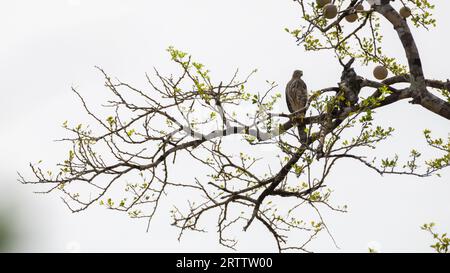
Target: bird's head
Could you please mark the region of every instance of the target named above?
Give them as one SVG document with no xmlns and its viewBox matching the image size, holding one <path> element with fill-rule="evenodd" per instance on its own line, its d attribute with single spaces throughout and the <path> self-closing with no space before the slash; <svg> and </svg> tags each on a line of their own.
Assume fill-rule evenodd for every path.
<svg viewBox="0 0 450 273">
<path fill-rule="evenodd" d="M 293 73 L 293 76 L 291 77 L 296 78 L 301 78 L 303 75 L 303 71 L 299 70 L 295 70 Z"/>
</svg>

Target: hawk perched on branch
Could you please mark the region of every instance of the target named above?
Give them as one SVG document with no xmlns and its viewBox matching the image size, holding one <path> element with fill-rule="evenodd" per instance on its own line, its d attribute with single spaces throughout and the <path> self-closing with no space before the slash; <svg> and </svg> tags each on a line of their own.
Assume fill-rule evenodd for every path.
<svg viewBox="0 0 450 273">
<path fill-rule="evenodd" d="M 291 113 L 298 111 L 302 118 L 306 115 L 306 108 L 308 97 L 307 87 L 305 83 L 301 78 L 304 73 L 300 70 L 295 70 L 292 76 L 292 78 L 288 83 L 286 87 L 286 100 L 288 108 Z M 306 142 L 307 136 L 305 129 L 305 125 L 301 125 L 303 126 L 298 126 L 299 136 L 302 143 Z"/>
</svg>

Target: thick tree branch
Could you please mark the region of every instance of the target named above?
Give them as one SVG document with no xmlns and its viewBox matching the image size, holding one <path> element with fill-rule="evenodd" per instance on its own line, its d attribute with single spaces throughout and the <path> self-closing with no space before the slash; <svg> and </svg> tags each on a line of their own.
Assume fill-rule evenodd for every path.
<svg viewBox="0 0 450 273">
<path fill-rule="evenodd" d="M 406 20 L 402 18 L 398 12 L 391 6 L 389 0 L 381 0 L 381 5 L 374 5 L 375 10 L 385 17 L 393 26 L 404 48 L 408 63 L 410 74 L 410 85 L 411 96 L 413 99 L 413 103 L 419 104 L 425 108 L 447 119 L 450 119 L 450 103 L 441 99 L 438 97 L 430 93 L 427 89 L 427 84 L 424 75 L 421 58 L 413 36 Z"/>
</svg>

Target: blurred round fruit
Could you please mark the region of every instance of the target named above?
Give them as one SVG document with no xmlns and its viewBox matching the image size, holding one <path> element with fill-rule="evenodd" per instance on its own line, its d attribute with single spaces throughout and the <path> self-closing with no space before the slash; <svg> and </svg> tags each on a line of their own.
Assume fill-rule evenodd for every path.
<svg viewBox="0 0 450 273">
<path fill-rule="evenodd" d="M 332 4 L 328 4 L 323 7 L 324 17 L 328 19 L 332 19 L 336 17 L 337 15 L 337 6 Z"/>
<path fill-rule="evenodd" d="M 384 80 L 388 75 L 388 71 L 384 66 L 380 65 L 374 68 L 373 74 L 376 79 L 380 80 Z"/>
<path fill-rule="evenodd" d="M 409 18 L 407 17 L 411 16 L 411 9 L 407 7 L 402 7 L 400 10 L 400 15 L 404 18 Z"/>
<path fill-rule="evenodd" d="M 350 14 L 345 17 L 346 21 L 350 22 L 350 23 L 354 22 L 358 19 L 358 15 L 355 13 L 351 13 L 353 14 Z"/>
</svg>

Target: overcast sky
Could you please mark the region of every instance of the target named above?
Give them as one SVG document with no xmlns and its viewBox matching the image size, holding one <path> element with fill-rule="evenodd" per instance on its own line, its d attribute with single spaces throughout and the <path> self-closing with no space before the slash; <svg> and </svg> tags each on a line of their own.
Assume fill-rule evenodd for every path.
<svg viewBox="0 0 450 273">
<path fill-rule="evenodd" d="M 28 172 L 28 162 L 42 159 L 54 164 L 66 155 L 66 147 L 52 141 L 65 135 L 60 125 L 66 120 L 77 121 L 84 118 L 79 104 L 69 87 L 75 86 L 94 103 L 102 103 L 102 77 L 93 67 L 100 66 L 109 73 L 135 85 L 145 87 L 145 72 L 152 72 L 154 66 L 168 73 L 172 67 L 165 49 L 172 45 L 190 53 L 212 70 L 213 77 L 228 79 L 237 67 L 244 73 L 258 67 L 258 73 L 250 82 L 255 89 L 262 88 L 266 79 L 280 83 L 280 93 L 294 69 L 301 68 L 310 90 L 335 85 L 340 76 L 339 64 L 326 53 L 316 54 L 305 53 L 283 29 L 297 26 L 300 10 L 291 0 L 173 0 L 169 1 L 75 0 L 3 1 L 0 11 L 0 135 L 0 213 L 9 214 L 15 223 L 19 242 L 10 249 L 17 251 L 229 251 L 218 245 L 214 226 L 207 234 L 190 233 L 180 242 L 176 240 L 177 230 L 169 225 L 169 219 L 163 208 L 147 234 L 145 222 L 131 220 L 127 216 L 96 207 L 83 213 L 71 214 L 56 195 L 39 195 L 32 193 L 36 189 L 17 183 L 16 171 Z M 340 248 L 336 248 L 325 234 L 311 245 L 313 251 L 341 251 L 366 252 L 368 245 L 376 245 L 380 251 L 430 251 L 431 237 L 419 229 L 423 223 L 434 221 L 438 223 L 438 230 L 450 232 L 449 171 L 442 171 L 443 178 L 382 177 L 352 161 L 339 166 L 329 179 L 329 185 L 334 191 L 334 201 L 339 204 L 347 204 L 350 211 L 346 214 L 326 213 L 327 222 Z M 407 155 L 411 148 L 426 149 L 421 132 L 428 127 L 438 136 L 447 137 L 450 122 L 405 101 L 385 108 L 376 115 L 382 125 L 396 127 L 395 138 L 380 146 L 381 153 Z M 449 78 L 448 29 L 450 25 L 450 2 L 436 0 L 438 27 L 429 31 L 414 31 L 421 54 L 426 76 L 443 80 Z M 246 233 L 238 234 L 240 251 L 276 251 L 275 246 L 269 234 L 256 225 Z M 386 37 L 385 49 L 404 62 L 404 54 L 392 28 L 387 26 L 383 33 Z M 358 72 L 370 78 L 370 68 L 358 68 Z M 189 168 L 180 166 L 181 173 Z M 182 195 L 172 198 L 187 198 Z"/>
</svg>

